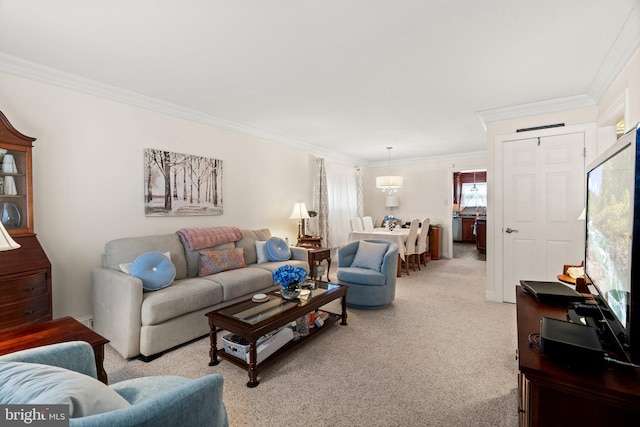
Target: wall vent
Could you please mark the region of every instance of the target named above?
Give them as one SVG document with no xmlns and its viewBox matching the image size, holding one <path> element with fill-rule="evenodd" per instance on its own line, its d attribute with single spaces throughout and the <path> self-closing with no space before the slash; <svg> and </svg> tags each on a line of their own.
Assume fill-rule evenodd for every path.
<svg viewBox="0 0 640 427">
<path fill-rule="evenodd" d="M 555 124 L 540 126 L 528 128 L 523 128 L 519 129 L 518 128 L 516 132 L 524 132 L 538 130 L 553 128 L 558 127 L 563 127 L 566 125 L 563 123 L 557 123 L 559 124 Z"/>
</svg>

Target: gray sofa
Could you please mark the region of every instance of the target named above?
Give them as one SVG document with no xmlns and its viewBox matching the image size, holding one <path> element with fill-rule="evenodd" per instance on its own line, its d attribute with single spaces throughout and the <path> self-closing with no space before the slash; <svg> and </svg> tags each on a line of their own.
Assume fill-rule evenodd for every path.
<svg viewBox="0 0 640 427">
<path fill-rule="evenodd" d="M 199 267 L 199 252 L 189 250 L 177 234 L 171 234 L 117 239 L 106 243 L 101 267 L 92 269 L 93 329 L 110 341 L 110 345 L 125 358 L 140 356 L 144 360 L 150 360 L 166 350 L 208 334 L 209 328 L 205 313 L 264 292 L 276 289 L 272 275 L 274 270 L 285 264 L 302 267 L 309 271 L 306 250 L 291 246 L 291 259 L 287 261 L 257 263 L 256 241 L 265 241 L 272 235 L 268 229 L 242 230 L 243 238 L 235 242 L 219 246 L 213 249 L 242 248 L 246 267 L 221 272 L 205 277 L 198 277 Z M 176 270 L 175 282 L 165 288 L 151 292 L 143 292 L 142 280 L 121 271 L 120 264 L 133 262 L 140 254 L 153 251 L 169 253 Z"/>
</svg>

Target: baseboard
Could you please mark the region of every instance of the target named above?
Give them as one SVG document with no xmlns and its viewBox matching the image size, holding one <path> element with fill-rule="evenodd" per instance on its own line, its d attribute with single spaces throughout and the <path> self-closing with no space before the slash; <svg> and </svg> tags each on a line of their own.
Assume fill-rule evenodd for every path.
<svg viewBox="0 0 640 427">
<path fill-rule="evenodd" d="M 93 317 L 91 316 L 83 316 L 85 317 L 75 318 L 77 321 L 90 328 L 93 329 Z"/>
</svg>

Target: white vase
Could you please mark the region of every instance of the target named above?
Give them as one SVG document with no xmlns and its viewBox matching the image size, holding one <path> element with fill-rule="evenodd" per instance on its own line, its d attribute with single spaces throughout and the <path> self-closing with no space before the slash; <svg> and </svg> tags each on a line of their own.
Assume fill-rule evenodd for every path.
<svg viewBox="0 0 640 427">
<path fill-rule="evenodd" d="M 13 176 L 6 176 L 4 179 L 4 194 L 7 195 L 17 195 L 17 190 Z"/>
<path fill-rule="evenodd" d="M 11 173 L 15 174 L 18 173 L 17 167 L 14 158 L 12 154 L 5 154 L 2 161 L 2 172 L 7 173 Z"/>
</svg>

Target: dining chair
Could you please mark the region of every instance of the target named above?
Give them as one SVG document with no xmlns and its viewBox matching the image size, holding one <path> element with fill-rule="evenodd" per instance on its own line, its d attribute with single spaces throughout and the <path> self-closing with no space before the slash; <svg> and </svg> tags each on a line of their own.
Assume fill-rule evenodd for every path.
<svg viewBox="0 0 640 427">
<path fill-rule="evenodd" d="M 351 227 L 352 231 L 364 231 L 362 220 L 360 217 L 354 217 L 352 218 L 351 219 Z"/>
<path fill-rule="evenodd" d="M 420 269 L 421 262 L 426 267 L 426 257 L 428 245 L 428 235 L 430 223 L 430 218 L 423 218 L 421 226 L 421 230 L 418 236 L 416 246 L 416 252 L 418 264 L 418 269 Z"/>
<path fill-rule="evenodd" d="M 409 231 L 407 238 L 405 242 L 405 255 L 404 253 L 405 273 L 409 274 L 409 264 L 411 261 L 412 269 L 415 272 L 416 248 L 416 243 L 418 235 L 419 225 L 420 221 L 416 218 L 411 220 Z"/>
<path fill-rule="evenodd" d="M 373 231 L 374 229 L 373 220 L 371 216 L 365 216 L 363 217 L 362 218 L 362 222 L 364 230 L 365 231 Z"/>
</svg>

